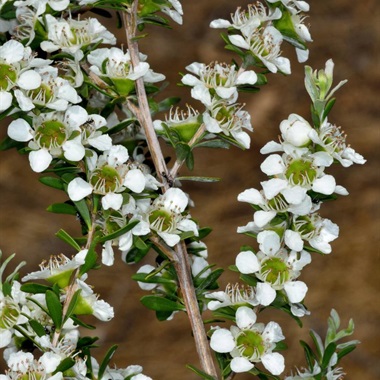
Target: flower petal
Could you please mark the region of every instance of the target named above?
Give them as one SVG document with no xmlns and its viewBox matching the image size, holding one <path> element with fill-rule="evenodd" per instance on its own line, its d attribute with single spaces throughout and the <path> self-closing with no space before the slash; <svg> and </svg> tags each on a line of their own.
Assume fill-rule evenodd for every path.
<svg viewBox="0 0 380 380">
<path fill-rule="evenodd" d="M 221 353 L 228 353 L 232 351 L 235 347 L 235 341 L 233 337 L 231 332 L 226 329 L 222 328 L 214 331 L 211 337 L 210 344 L 211 348 L 215 351 Z"/>
<path fill-rule="evenodd" d="M 68 185 L 67 191 L 70 199 L 73 201 L 78 201 L 84 198 L 93 192 L 93 187 L 87 182 L 81 178 L 78 177 L 71 181 Z"/>
<path fill-rule="evenodd" d="M 260 268 L 260 264 L 255 254 L 251 251 L 241 251 L 237 256 L 235 260 L 235 264 L 237 267 L 240 273 L 245 274 L 249 274 L 257 272 Z"/>
</svg>

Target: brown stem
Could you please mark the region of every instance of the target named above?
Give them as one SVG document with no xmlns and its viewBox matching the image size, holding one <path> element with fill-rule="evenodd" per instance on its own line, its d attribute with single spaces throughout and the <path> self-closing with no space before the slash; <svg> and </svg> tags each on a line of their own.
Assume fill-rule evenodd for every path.
<svg viewBox="0 0 380 380">
<path fill-rule="evenodd" d="M 216 379 L 218 378 L 212 357 L 197 300 L 191 275 L 190 266 L 188 259 L 188 254 L 184 243 L 180 243 L 175 248 L 176 257 L 173 261 L 177 274 L 184 299 L 185 305 L 191 325 L 195 341 L 196 348 L 203 370 Z M 143 78 L 136 79 L 136 90 L 138 101 L 138 108 L 133 109 L 137 117 L 145 132 L 149 149 L 156 169 L 157 174 L 164 186 L 163 191 L 168 190 L 169 186 L 168 180 L 169 174 L 156 133 L 154 129 L 149 106 L 143 80 Z M 126 33 L 127 42 L 131 58 L 132 66 L 135 67 L 140 63 L 138 45 L 135 39 L 136 35 L 137 7 L 139 1 L 134 1 L 129 12 L 124 12 L 123 16 Z M 165 248 L 161 244 L 160 249 Z"/>
</svg>

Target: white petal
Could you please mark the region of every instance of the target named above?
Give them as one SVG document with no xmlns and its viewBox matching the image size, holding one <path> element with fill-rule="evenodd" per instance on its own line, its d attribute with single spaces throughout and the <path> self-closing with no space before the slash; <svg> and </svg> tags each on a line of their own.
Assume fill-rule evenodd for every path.
<svg viewBox="0 0 380 380">
<path fill-rule="evenodd" d="M 259 210 L 254 213 L 254 221 L 257 226 L 261 228 L 268 224 L 277 214 L 276 211 L 263 211 Z"/>
<path fill-rule="evenodd" d="M 157 287 L 157 283 L 149 283 L 138 281 L 138 283 L 139 287 L 143 290 L 149 291 L 152 290 Z M 139 268 L 137 272 L 135 273 L 143 273 L 147 275 L 156 269 L 154 266 L 147 264 Z"/>
<path fill-rule="evenodd" d="M 309 56 L 309 50 L 307 49 L 302 49 L 296 48 L 296 53 L 298 62 L 302 63 L 307 61 Z"/>
<path fill-rule="evenodd" d="M 269 179 L 271 180 L 261 182 L 265 197 L 269 200 L 273 198 L 277 195 L 288 186 L 288 181 L 282 179 L 276 178 Z"/>
<path fill-rule="evenodd" d="M 334 177 L 330 175 L 325 175 L 320 178 L 316 179 L 313 183 L 312 188 L 315 192 L 323 194 L 328 195 L 332 194 L 334 191 L 336 186 L 336 182 Z"/>
<path fill-rule="evenodd" d="M 276 296 L 276 291 L 272 288 L 270 284 L 266 283 L 267 282 L 262 283 L 258 282 L 256 286 L 256 298 L 259 303 L 264 306 L 268 306 L 269 305 L 275 300 Z"/>
<path fill-rule="evenodd" d="M 113 307 L 103 300 L 96 300 L 93 305 L 93 315 L 98 319 L 105 322 L 111 320 L 114 316 L 114 312 Z"/>
<path fill-rule="evenodd" d="M 150 233 L 150 228 L 148 223 L 143 221 L 140 221 L 132 230 L 133 235 L 142 236 L 147 234 Z"/>
<path fill-rule="evenodd" d="M 228 353 L 232 351 L 235 347 L 235 341 L 230 331 L 226 329 L 222 328 L 214 331 L 211 337 L 210 344 L 211 348 L 215 351 L 221 353 Z"/>
<path fill-rule="evenodd" d="M 47 169 L 52 161 L 52 157 L 47 149 L 41 149 L 37 151 L 31 151 L 29 154 L 29 160 L 32 170 L 39 173 Z"/>
<path fill-rule="evenodd" d="M 232 131 L 231 133 L 235 140 L 246 149 L 249 149 L 251 140 L 249 134 L 243 131 Z"/>
<path fill-rule="evenodd" d="M 306 195 L 307 189 L 303 187 L 297 185 L 295 186 L 286 188 L 281 192 L 287 202 L 291 204 L 300 204 L 304 199 Z"/>
<path fill-rule="evenodd" d="M 162 198 L 164 205 L 165 209 L 176 212 L 183 212 L 185 209 L 188 203 L 188 197 L 181 189 L 177 188 L 170 188 L 164 195 Z"/>
<path fill-rule="evenodd" d="M 82 160 L 85 155 L 85 149 L 81 143 L 81 139 L 79 135 L 78 138 L 76 138 L 72 140 L 66 141 L 62 146 L 62 147 L 64 151 L 64 156 L 67 160 L 72 161 L 78 161 Z"/>
<path fill-rule="evenodd" d="M 138 169 L 130 169 L 124 179 L 123 184 L 125 186 L 131 190 L 136 193 L 140 193 L 144 190 L 145 186 L 145 178 L 143 173 Z"/>
<path fill-rule="evenodd" d="M 290 230 L 286 230 L 285 233 L 285 244 L 291 249 L 298 252 L 302 251 L 304 244 L 304 243 L 299 233 L 295 231 Z"/>
<path fill-rule="evenodd" d="M 254 367 L 254 364 L 244 357 L 236 357 L 234 358 L 233 358 L 230 364 L 231 368 L 232 371 L 236 373 L 248 372 L 249 371 Z"/>
<path fill-rule="evenodd" d="M 282 332 L 282 330 L 279 324 L 275 322 L 272 321 L 267 324 L 262 334 L 265 340 L 269 340 L 270 342 L 274 342 L 276 343 L 280 341 L 285 339 L 285 337 Z"/>
<path fill-rule="evenodd" d="M 285 166 L 283 160 L 281 156 L 277 154 L 272 154 L 266 158 L 260 166 L 261 171 L 268 175 L 269 176 L 276 175 L 284 172 L 285 168 Z"/>
<path fill-rule="evenodd" d="M 32 133 L 33 131 L 29 124 L 23 119 L 18 119 L 11 122 L 8 127 L 8 131 L 7 132 L 9 137 L 16 141 L 18 141 L 25 142 L 30 140 L 34 137 Z"/>
<path fill-rule="evenodd" d="M 19 61 L 23 59 L 24 53 L 24 46 L 19 42 L 15 40 L 10 40 L 0 47 L 0 58 L 4 59 L 7 63 L 11 64 Z"/>
<path fill-rule="evenodd" d="M 255 254 L 251 251 L 241 251 L 237 256 L 235 260 L 235 264 L 237 267 L 240 273 L 245 274 L 249 274 L 257 272 L 260 268 L 260 264 Z"/>
<path fill-rule="evenodd" d="M 250 84 L 252 85 L 256 83 L 257 81 L 257 76 L 255 72 L 253 71 L 244 71 L 243 73 L 239 75 L 236 81 L 236 83 L 237 85 L 242 84 Z"/>
<path fill-rule="evenodd" d="M 211 28 L 228 28 L 232 25 L 231 24 L 228 20 L 222 19 L 216 19 L 211 22 L 209 26 Z"/>
<path fill-rule="evenodd" d="M 112 145 L 112 140 L 110 136 L 108 135 L 102 135 L 94 138 L 90 138 L 87 140 L 90 145 L 95 148 L 101 151 L 103 151 L 111 149 Z"/>
<path fill-rule="evenodd" d="M 191 93 L 192 98 L 193 98 L 200 101 L 207 107 L 211 106 L 211 96 L 207 88 L 203 85 L 196 85 L 196 86 L 192 88 Z"/>
<path fill-rule="evenodd" d="M 41 78 L 40 74 L 33 70 L 29 70 L 24 72 L 19 76 L 19 77 L 17 81 L 18 86 L 23 89 L 26 90 L 30 90 L 37 89 L 41 84 Z"/>
<path fill-rule="evenodd" d="M 115 210 L 119 210 L 123 202 L 123 197 L 121 194 L 109 193 L 104 196 L 103 196 L 101 201 L 103 209 L 106 210 L 110 209 L 111 208 Z"/>
<path fill-rule="evenodd" d="M 245 49 L 249 49 L 250 47 L 249 45 L 244 38 L 240 35 L 230 35 L 228 37 L 231 43 L 232 44 L 238 47 L 244 48 Z"/>
<path fill-rule="evenodd" d="M 274 141 L 271 141 L 267 143 L 260 149 L 260 153 L 263 154 L 267 154 L 282 151 L 284 150 L 282 145 L 281 144 Z"/>
<path fill-rule="evenodd" d="M 264 355 L 261 357 L 261 361 L 265 368 L 274 375 L 279 375 L 283 372 L 285 368 L 284 357 L 280 354 L 276 352 L 272 352 Z"/>
<path fill-rule="evenodd" d="M 201 84 L 203 83 L 197 78 L 193 75 L 191 74 L 187 74 L 182 77 L 181 82 L 186 85 L 193 86 L 195 86 Z"/>
<path fill-rule="evenodd" d="M 150 67 L 148 63 L 144 62 L 140 62 L 134 69 L 133 72 L 129 73 L 128 78 L 128 79 L 135 80 L 143 76 L 148 72 L 149 68 Z"/>
<path fill-rule="evenodd" d="M 236 316 L 236 323 L 239 328 L 243 330 L 245 329 L 249 329 L 252 325 L 254 325 L 257 319 L 256 313 L 250 308 L 245 306 L 242 306 L 237 309 L 235 316 Z"/>
<path fill-rule="evenodd" d="M 220 127 L 218 122 L 207 113 L 204 113 L 203 116 L 203 121 L 205 124 L 207 131 L 211 133 L 217 133 L 222 132 L 222 129 Z"/>
<path fill-rule="evenodd" d="M 264 199 L 260 192 L 256 189 L 252 188 L 246 190 L 238 195 L 238 201 L 243 202 L 245 202 L 256 205 L 261 205 L 265 203 Z"/>
<path fill-rule="evenodd" d="M 24 95 L 22 91 L 20 90 L 16 90 L 15 89 L 14 94 L 17 100 L 19 106 L 22 111 L 29 111 L 36 107 L 35 106 L 31 100 L 31 99 Z"/>
<path fill-rule="evenodd" d="M 179 235 L 166 233 L 162 232 L 158 232 L 158 235 L 171 247 L 179 243 L 180 239 Z"/>
<path fill-rule="evenodd" d="M 112 240 L 109 240 L 104 243 L 102 251 L 102 263 L 107 266 L 109 267 L 112 266 L 115 260 L 112 247 Z"/>
<path fill-rule="evenodd" d="M 12 100 L 13 98 L 11 93 L 4 91 L 0 91 L 0 112 L 2 112 L 6 110 L 11 106 Z"/>
<path fill-rule="evenodd" d="M 119 237 L 119 241 L 118 248 L 125 253 L 129 252 L 133 244 L 133 233 L 130 231 L 128 231 L 128 232 Z"/>
<path fill-rule="evenodd" d="M 198 236 L 199 234 L 197 226 L 197 224 L 193 221 L 189 219 L 182 219 L 178 224 L 177 226 L 179 230 L 184 231 L 189 231 L 193 232 L 195 236 Z"/>
<path fill-rule="evenodd" d="M 62 359 L 60 355 L 52 353 L 53 352 L 47 352 L 42 355 L 38 361 L 41 363 L 46 372 L 47 373 L 51 373 L 55 371 Z"/>
<path fill-rule="evenodd" d="M 290 302 L 292 303 L 296 303 L 301 302 L 304 298 L 307 292 L 308 288 L 306 284 L 304 282 L 300 281 L 293 281 L 284 284 L 284 289 L 287 295 Z"/>
<path fill-rule="evenodd" d="M 274 231 L 266 230 L 264 230 L 257 235 L 257 240 L 260 245 L 259 246 L 261 251 L 267 255 L 272 255 L 276 253 L 280 248 L 280 238 L 278 234 Z"/>
<path fill-rule="evenodd" d="M 67 191 L 70 199 L 73 201 L 78 201 L 84 198 L 93 192 L 93 187 L 87 182 L 81 178 L 78 177 L 71 181 L 68 185 Z"/>
<path fill-rule="evenodd" d="M 110 165 L 122 164 L 126 162 L 128 160 L 129 156 L 128 150 L 122 145 L 113 145 L 109 151 L 108 154 L 108 160 L 107 160 Z"/>
<path fill-rule="evenodd" d="M 217 95 L 223 99 L 228 99 L 232 97 L 237 91 L 236 87 L 227 87 L 229 88 L 223 87 L 216 87 L 215 92 L 216 90 Z"/>
</svg>

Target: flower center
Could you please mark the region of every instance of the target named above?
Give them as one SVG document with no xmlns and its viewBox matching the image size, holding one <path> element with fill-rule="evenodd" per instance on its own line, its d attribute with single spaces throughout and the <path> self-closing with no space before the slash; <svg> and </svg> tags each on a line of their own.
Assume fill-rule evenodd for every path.
<svg viewBox="0 0 380 380">
<path fill-rule="evenodd" d="M 293 161 L 289 164 L 285 174 L 287 179 L 294 185 L 298 185 L 303 186 L 309 185 L 313 182 L 317 175 L 317 172 L 311 161 L 307 161 L 300 159 L 298 159 Z"/>
<path fill-rule="evenodd" d="M 285 262 L 281 259 L 276 257 L 272 257 L 262 263 L 260 273 L 265 281 L 275 285 L 279 285 L 284 283 L 288 280 L 290 276 L 288 268 Z"/>
<path fill-rule="evenodd" d="M 94 193 L 105 194 L 116 191 L 120 185 L 121 181 L 120 175 L 114 167 L 106 165 L 101 168 L 94 171 L 91 177 L 90 182 L 94 188 Z"/>
<path fill-rule="evenodd" d="M 50 101 L 53 97 L 53 91 L 51 87 L 47 84 L 42 82 L 41 86 L 36 89 L 28 91 L 27 96 L 33 100 L 33 103 L 44 105 Z"/>
<path fill-rule="evenodd" d="M 28 372 L 24 374 L 17 378 L 20 380 L 41 380 L 46 377 L 40 373 L 34 371 L 32 372 Z"/>
<path fill-rule="evenodd" d="M 61 147 L 66 140 L 66 130 L 64 125 L 60 121 L 54 120 L 49 120 L 44 122 L 37 128 L 35 138 L 41 148 L 46 148 L 48 149 Z"/>
<path fill-rule="evenodd" d="M 17 75 L 16 71 L 13 66 L 5 64 L 0 64 L 0 90 L 4 90 L 5 91 L 7 90 L 10 83 L 15 83 L 16 79 L 17 79 Z"/>
<path fill-rule="evenodd" d="M 264 342 L 262 336 L 258 333 L 254 331 L 250 330 L 245 330 L 247 331 L 242 331 L 239 335 L 236 340 L 237 344 L 237 348 L 241 354 L 249 359 L 254 360 L 260 358 L 265 351 L 265 347 Z"/>
<path fill-rule="evenodd" d="M 315 233 L 316 229 L 312 220 L 312 219 L 306 216 L 298 216 L 294 221 L 295 226 L 297 230 L 301 235 L 304 238 L 308 239 L 312 238 Z"/>
<path fill-rule="evenodd" d="M 14 301 L 8 297 L 6 297 L 1 301 L 0 302 L 0 308 L 1 312 L 0 317 L 0 329 L 10 329 L 16 324 L 20 311 L 18 307 Z"/>
<path fill-rule="evenodd" d="M 173 217 L 172 214 L 165 210 L 159 209 L 157 210 L 153 210 L 149 215 L 149 221 L 152 229 L 157 231 L 164 232 L 169 232 L 175 229 L 175 222 Z"/>
</svg>

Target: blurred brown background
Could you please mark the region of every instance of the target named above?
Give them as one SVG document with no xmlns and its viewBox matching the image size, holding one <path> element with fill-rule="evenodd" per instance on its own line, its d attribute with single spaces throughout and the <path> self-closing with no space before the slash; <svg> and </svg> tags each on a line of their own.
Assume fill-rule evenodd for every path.
<svg viewBox="0 0 380 380">
<path fill-rule="evenodd" d="M 331 122 L 342 126 L 348 135 L 348 142 L 369 161 L 363 166 L 355 166 L 345 169 L 337 167 L 333 169 L 338 183 L 348 188 L 350 195 L 322 207 L 321 214 L 340 225 L 340 238 L 333 243 L 333 254 L 323 257 L 315 255 L 312 264 L 304 270 L 301 278 L 310 287 L 305 301 L 313 314 L 304 318 L 304 328 L 300 330 L 292 320 L 277 313 L 266 312 L 267 316 L 281 323 L 290 349 L 286 355 L 287 373 L 296 366 L 304 363 L 298 339 L 308 340 L 308 331 L 311 327 L 320 333 L 324 332 L 330 309 L 335 308 L 341 316 L 344 328 L 352 316 L 356 325 L 355 338 L 363 342 L 356 351 L 342 362 L 349 380 L 372 380 L 380 378 L 379 235 L 380 228 L 379 209 L 379 104 L 380 78 L 379 62 L 380 8 L 378 0 L 353 1 L 349 0 L 311 1 L 309 24 L 314 42 L 310 46 L 310 60 L 306 63 L 316 69 L 323 68 L 326 60 L 332 58 L 335 63 L 335 83 L 346 78 L 350 81 L 337 93 L 337 102 L 329 118 Z M 309 119 L 309 100 L 303 85 L 303 66 L 295 62 L 293 49 L 285 49 L 284 55 L 291 58 L 293 74 L 289 77 L 272 76 L 259 94 L 244 98 L 250 112 L 255 130 L 250 151 L 243 152 L 233 148 L 227 151 L 207 150 L 196 152 L 195 174 L 221 177 L 223 181 L 217 184 L 184 184 L 184 190 L 190 193 L 197 207 L 191 213 L 204 226 L 213 226 L 214 232 L 207 240 L 210 262 L 225 268 L 232 263 L 241 245 L 254 242 L 235 233 L 237 226 L 246 224 L 252 217 L 250 206 L 236 202 L 237 194 L 247 188 L 258 187 L 264 176 L 258 170 L 263 157 L 257 152 L 267 141 L 277 138 L 279 123 L 291 113 L 297 113 Z M 91 274 L 90 281 L 101 296 L 115 307 L 116 318 L 108 324 L 100 323 L 97 332 L 105 349 L 99 349 L 99 359 L 110 344 L 119 343 L 119 348 L 114 357 L 116 364 L 121 367 L 131 364 L 144 365 L 144 373 L 159 380 L 193 379 L 198 378 L 183 367 L 188 363 L 198 365 L 186 316 L 177 314 L 172 322 L 157 322 L 153 313 L 145 309 L 138 300 L 144 294 L 130 278 L 137 268 L 128 266 L 118 261 L 116 265 Z M 51 215 L 43 210 L 51 203 L 63 201 L 63 195 L 38 183 L 38 176 L 31 171 L 26 158 L 12 151 L 0 154 L 0 201 L 1 213 L 0 246 L 6 256 L 14 252 L 29 263 L 23 272 L 34 270 L 43 257 L 62 252 L 70 256 L 72 252 L 53 235 L 60 227 L 78 235 L 78 227 L 74 218 Z M 185 15 L 183 27 L 174 26 L 174 31 L 149 28 L 150 40 L 143 43 L 142 52 L 146 53 L 153 69 L 166 75 L 171 84 L 168 94 L 181 93 L 185 102 L 187 95 L 186 89 L 176 90 L 175 85 L 180 79 L 178 72 L 193 61 L 208 63 L 213 60 L 229 62 L 232 57 L 223 47 L 218 30 L 208 29 L 209 22 L 216 18 L 228 18 L 238 5 L 245 6 L 248 2 L 221 0 L 183 1 Z M 221 289 L 229 282 L 238 280 L 233 274 L 227 272 L 220 281 Z M 1 130 L 2 137 L 6 132 L 5 124 Z M 240 375 L 239 380 L 250 376 Z"/>
</svg>

